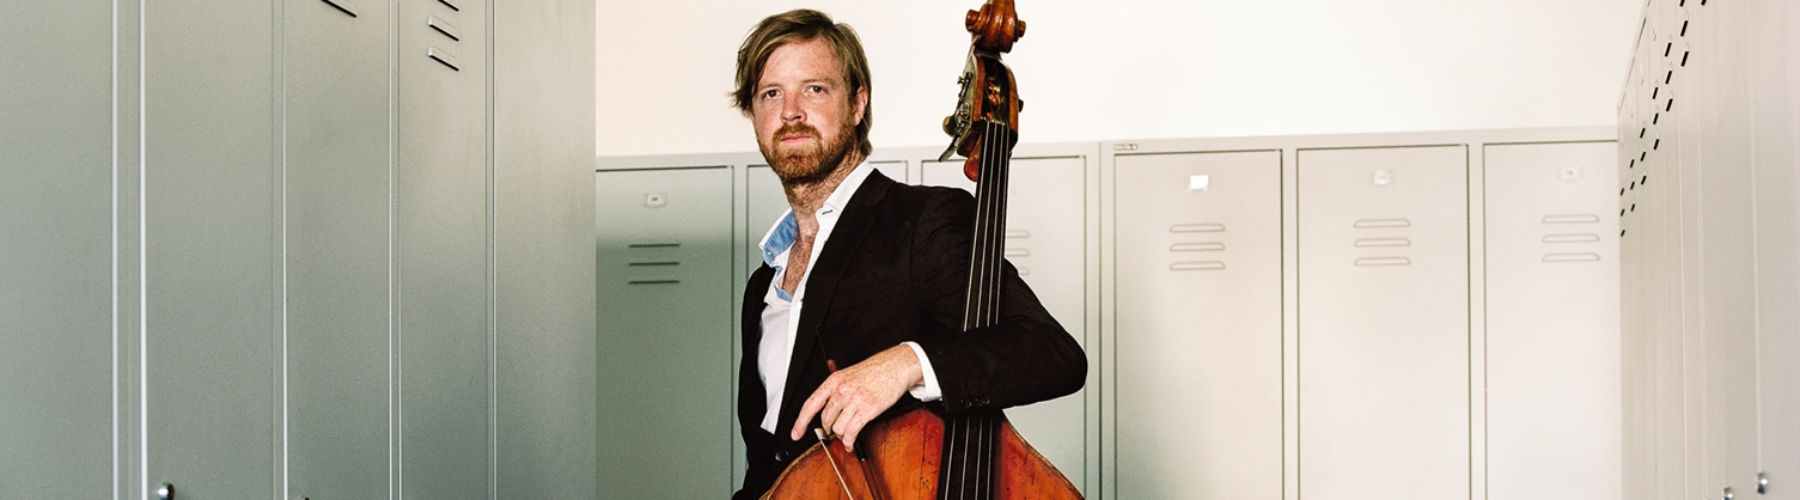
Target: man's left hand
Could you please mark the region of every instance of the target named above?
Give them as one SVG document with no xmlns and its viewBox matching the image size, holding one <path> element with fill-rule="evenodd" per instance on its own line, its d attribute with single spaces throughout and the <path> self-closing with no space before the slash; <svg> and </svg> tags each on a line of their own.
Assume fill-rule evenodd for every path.
<svg viewBox="0 0 1800 500">
<path fill-rule="evenodd" d="M 799 413 L 789 439 L 800 440 L 815 414 L 822 420 L 823 427 L 842 440 L 847 449 L 853 450 L 857 436 L 864 426 L 896 403 L 902 394 L 914 386 L 924 383 L 918 356 L 907 345 L 898 345 L 879 353 L 857 364 L 833 373 L 805 402 Z"/>
</svg>

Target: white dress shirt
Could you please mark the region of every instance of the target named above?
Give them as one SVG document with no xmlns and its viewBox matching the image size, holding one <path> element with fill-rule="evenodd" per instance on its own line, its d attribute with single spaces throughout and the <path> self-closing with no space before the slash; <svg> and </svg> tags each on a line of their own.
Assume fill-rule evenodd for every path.
<svg viewBox="0 0 1800 500">
<path fill-rule="evenodd" d="M 815 214 L 819 227 L 808 257 L 807 272 L 791 295 L 781 288 L 791 247 L 799 235 L 797 221 L 791 209 L 787 210 L 760 242 L 764 262 L 776 271 L 764 298 L 765 306 L 761 316 L 761 337 L 758 347 L 758 372 L 765 389 L 767 410 L 759 426 L 764 430 L 779 435 L 776 429 L 797 334 L 798 321 L 804 305 L 806 291 L 817 259 L 827 243 L 843 210 L 874 168 L 866 162 L 858 165 L 829 196 Z M 941 398 L 941 392 L 929 360 L 920 346 L 913 342 L 905 342 L 918 357 L 925 382 L 909 389 L 909 393 L 921 401 L 933 401 Z"/>
</svg>

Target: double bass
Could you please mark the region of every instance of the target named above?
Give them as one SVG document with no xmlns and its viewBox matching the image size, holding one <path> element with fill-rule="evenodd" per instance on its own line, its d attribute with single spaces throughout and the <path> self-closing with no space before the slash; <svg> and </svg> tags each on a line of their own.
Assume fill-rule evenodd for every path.
<svg viewBox="0 0 1800 500">
<path fill-rule="evenodd" d="M 763 499 L 966 499 L 973 500 L 1082 498 L 1079 492 L 1056 468 L 1027 444 L 998 410 L 941 415 L 926 406 L 889 410 L 890 416 L 871 422 L 861 433 L 855 453 L 822 430 L 815 430 L 821 441 L 795 459 Z M 979 11 L 970 10 L 964 22 L 973 39 L 963 75 L 955 113 L 945 118 L 942 126 L 953 142 L 938 160 L 947 160 L 954 154 L 965 156 L 964 174 L 977 183 L 975 221 L 969 285 L 962 329 L 966 331 L 999 323 L 1007 188 L 1012 148 L 1018 137 L 1018 115 L 1022 105 L 1011 70 L 1000 59 L 1025 32 L 1025 23 L 1017 19 L 1012 0 L 989 0 Z"/>
</svg>

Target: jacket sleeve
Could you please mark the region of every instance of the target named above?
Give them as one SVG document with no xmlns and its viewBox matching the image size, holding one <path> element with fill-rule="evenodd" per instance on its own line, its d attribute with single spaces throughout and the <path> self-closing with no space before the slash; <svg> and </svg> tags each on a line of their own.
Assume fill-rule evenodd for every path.
<svg viewBox="0 0 1800 500">
<path fill-rule="evenodd" d="M 1078 391 L 1086 380 L 1087 358 L 1076 340 L 1047 312 L 1011 263 L 1004 263 L 1001 319 L 997 325 L 961 332 L 968 284 L 973 232 L 974 201 L 964 190 L 936 190 L 921 210 L 915 223 L 909 273 L 917 306 L 946 332 L 917 340 L 936 371 L 945 407 L 952 412 L 1006 408 L 1060 397 Z"/>
</svg>

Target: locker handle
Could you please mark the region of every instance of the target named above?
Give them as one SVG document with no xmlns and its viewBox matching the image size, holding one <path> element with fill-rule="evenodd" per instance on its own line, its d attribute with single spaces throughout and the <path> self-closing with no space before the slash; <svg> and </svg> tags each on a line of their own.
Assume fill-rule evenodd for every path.
<svg viewBox="0 0 1800 500">
<path fill-rule="evenodd" d="M 677 266 L 681 263 L 677 261 L 658 261 L 656 262 L 632 262 L 628 263 L 628 267 L 662 266 Z"/>
<path fill-rule="evenodd" d="M 635 244 L 628 244 L 628 248 L 638 249 L 651 248 L 677 248 L 681 245 L 678 243 L 639 243 Z"/>
<path fill-rule="evenodd" d="M 1547 224 L 1569 224 L 1596 223 L 1600 222 L 1599 216 L 1588 214 L 1580 214 L 1578 215 L 1550 215 L 1546 216 L 1542 219 L 1542 223 Z"/>
<path fill-rule="evenodd" d="M 171 500 L 174 498 L 175 490 L 172 484 L 168 483 L 163 483 L 155 492 L 158 500 Z"/>
<path fill-rule="evenodd" d="M 1362 248 L 1373 247 L 1407 247 L 1411 245 L 1409 238 L 1363 238 L 1355 241 L 1353 246 Z"/>
<path fill-rule="evenodd" d="M 1169 250 L 1173 252 L 1221 251 L 1226 249 L 1225 244 L 1218 242 L 1202 242 L 1198 243 L 1174 243 Z"/>
<path fill-rule="evenodd" d="M 1225 232 L 1225 225 L 1216 223 L 1205 223 L 1203 224 L 1178 224 L 1171 226 L 1170 231 L 1172 233 L 1218 232 Z"/>
<path fill-rule="evenodd" d="M 1368 258 L 1359 258 L 1354 261 L 1354 265 L 1359 266 L 1407 266 L 1411 264 L 1410 258 L 1404 257 L 1370 257 Z"/>
<path fill-rule="evenodd" d="M 649 285 L 672 284 L 679 284 L 681 280 L 671 279 L 666 279 L 664 280 L 632 280 L 628 281 L 628 285 Z"/>
<path fill-rule="evenodd" d="M 1550 234 L 1543 237 L 1542 243 L 1595 243 L 1600 241 L 1600 237 L 1596 234 L 1590 233 L 1570 233 L 1566 234 Z"/>
<path fill-rule="evenodd" d="M 460 41 L 460 36 L 456 33 L 457 29 L 452 25 L 434 16 L 429 16 L 427 22 L 427 26 L 448 37 L 456 41 Z"/>
<path fill-rule="evenodd" d="M 327 4 L 348 15 L 353 18 L 357 17 L 357 13 L 355 11 L 355 6 L 348 0 L 322 0 Z"/>
<path fill-rule="evenodd" d="M 1600 255 L 1593 253 L 1552 253 L 1543 256 L 1542 261 L 1555 263 L 1562 262 L 1596 262 L 1601 260 Z"/>
<path fill-rule="evenodd" d="M 1410 221 L 1406 219 L 1365 219 L 1354 222 L 1354 228 L 1397 228 L 1410 227 Z"/>
<path fill-rule="evenodd" d="M 460 71 L 460 63 L 456 57 L 441 49 L 434 47 L 429 47 L 427 56 L 435 60 L 456 71 Z"/>
</svg>

